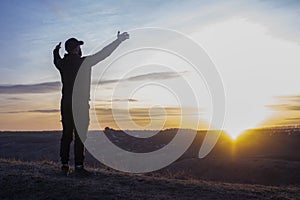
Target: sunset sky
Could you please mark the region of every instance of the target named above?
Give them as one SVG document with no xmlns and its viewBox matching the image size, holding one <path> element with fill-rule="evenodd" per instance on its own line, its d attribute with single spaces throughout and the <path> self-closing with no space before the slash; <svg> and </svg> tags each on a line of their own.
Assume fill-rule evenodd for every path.
<svg viewBox="0 0 300 200">
<path fill-rule="evenodd" d="M 124 31 L 147 27 L 158 27 L 175 30 L 187 36 L 203 47 L 214 63 L 222 78 L 226 96 L 226 117 L 224 127 L 233 137 L 250 128 L 277 125 L 298 125 L 300 118 L 300 10 L 300 2 L 296 0 L 258 0 L 200 1 L 196 0 L 178 1 L 123 1 L 117 2 L 107 1 L 12 1 L 4 0 L 0 2 L 1 16 L 0 21 L 1 25 L 0 40 L 1 45 L 0 84 L 0 130 L 61 130 L 59 107 L 60 99 L 60 77 L 52 62 L 52 50 L 58 42 L 63 42 L 73 36 L 86 42 L 82 47 L 84 55 L 92 53 L 99 49 L 103 43 L 114 39 L 118 30 Z M 140 84 L 144 81 L 162 81 L 166 84 L 175 84 L 183 77 L 193 79 L 192 73 L 182 64 L 176 73 L 164 69 L 158 65 L 148 70 L 139 70 L 128 76 L 126 80 L 118 81 L 123 71 L 117 66 L 103 79 L 107 80 L 97 95 L 96 113 L 102 125 L 117 128 L 112 119 L 111 112 L 112 101 L 116 103 L 120 117 L 124 112 L 123 103 L 130 104 L 131 118 L 143 129 L 149 129 L 177 127 L 182 107 L 189 109 L 192 122 L 195 116 L 200 116 L 202 120 L 198 128 L 206 128 L 209 123 L 210 112 L 208 94 L 203 94 L 203 104 L 196 108 L 189 105 L 178 105 L 173 97 L 154 85 L 137 93 L 130 98 L 112 97 L 117 82 L 124 88 L 131 88 L 130 84 Z M 149 126 L 149 110 L 151 106 L 152 120 L 158 122 Z M 122 128 L 132 128 L 125 118 Z M 94 76 L 98 76 L 101 69 L 95 69 Z M 134 42 L 134 36 L 126 43 Z M 184 124 L 183 128 L 189 128 L 189 124 Z M 63 56 L 64 48 L 60 52 Z M 162 117 L 167 113 L 167 118 Z"/>
</svg>

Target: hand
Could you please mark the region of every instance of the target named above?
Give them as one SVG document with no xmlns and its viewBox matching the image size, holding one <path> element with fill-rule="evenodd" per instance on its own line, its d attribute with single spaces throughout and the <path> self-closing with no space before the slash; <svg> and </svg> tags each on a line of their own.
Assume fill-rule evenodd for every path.
<svg viewBox="0 0 300 200">
<path fill-rule="evenodd" d="M 126 41 L 124 40 L 129 39 L 129 34 L 127 32 L 123 32 L 121 35 L 119 30 L 118 32 L 117 37 L 117 39 L 121 41 Z"/>
<path fill-rule="evenodd" d="M 59 50 L 61 47 L 61 41 L 60 43 L 56 45 L 55 50 Z"/>
</svg>

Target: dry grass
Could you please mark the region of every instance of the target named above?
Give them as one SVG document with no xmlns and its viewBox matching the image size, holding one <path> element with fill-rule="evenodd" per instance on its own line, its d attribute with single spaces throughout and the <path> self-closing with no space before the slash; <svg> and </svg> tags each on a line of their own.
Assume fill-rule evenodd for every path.
<svg viewBox="0 0 300 200">
<path fill-rule="evenodd" d="M 121 199 L 215 199 L 297 199 L 300 192 L 300 188 L 295 186 L 286 186 L 282 187 L 257 185 L 251 184 L 234 184 L 196 180 L 180 180 L 170 177 L 152 177 L 143 175 L 122 173 L 104 169 L 104 168 L 99 169 L 89 168 L 93 175 L 88 177 L 80 177 L 73 175 L 66 177 L 60 174 L 59 166 L 57 163 L 49 161 L 27 162 L 9 159 L 0 159 L 0 185 L 1 189 L 0 196 L 1 199 Z"/>
<path fill-rule="evenodd" d="M 57 132 L 26 133 L 22 132 L 0 134 L 0 199 L 137 199 L 299 199 L 300 189 L 300 159 L 299 155 L 300 147 L 300 134 L 287 134 L 278 131 L 271 134 L 262 132 L 258 132 L 246 134 L 234 143 L 226 137 L 221 137 L 212 152 L 204 159 L 198 159 L 197 155 L 205 134 L 199 133 L 191 146 L 183 156 L 169 166 L 158 171 L 145 174 L 129 174 L 116 171 L 103 165 L 88 153 L 86 155 L 86 163 L 89 170 L 94 174 L 90 177 L 79 177 L 74 174 L 68 177 L 61 176 L 59 166 L 59 144 L 61 133 Z M 164 142 L 169 138 L 164 138 L 173 132 L 167 132 L 160 141 L 158 137 L 150 143 L 146 141 L 133 141 L 124 139 L 122 145 L 129 148 L 135 147 L 138 153 L 141 143 L 151 146 L 157 143 Z M 71 148 L 71 165 L 73 160 L 73 148 Z"/>
</svg>

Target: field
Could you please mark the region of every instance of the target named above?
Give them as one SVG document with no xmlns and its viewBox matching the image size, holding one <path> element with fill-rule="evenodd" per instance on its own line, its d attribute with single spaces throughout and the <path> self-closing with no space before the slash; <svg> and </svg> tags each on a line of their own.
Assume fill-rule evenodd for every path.
<svg viewBox="0 0 300 200">
<path fill-rule="evenodd" d="M 58 150 L 61 131 L 47 132 L 1 132 L 0 137 L 0 172 L 1 186 L 0 199 L 53 199 L 62 198 L 81 199 L 85 198 L 94 199 L 104 198 L 109 199 L 127 198 L 134 199 L 147 199 L 151 198 L 160 199 L 246 199 L 299 199 L 300 189 L 300 158 L 299 153 L 300 135 L 298 129 L 267 129 L 265 130 L 250 130 L 235 141 L 231 140 L 224 132 L 213 150 L 205 159 L 197 159 L 197 154 L 206 133 L 199 131 L 192 145 L 177 161 L 165 168 L 154 172 L 143 174 L 131 174 L 117 171 L 109 168 L 100 163 L 87 152 L 86 161 L 88 169 L 92 172 L 92 176 L 86 177 L 78 177 L 75 173 L 66 178 L 60 174 Z M 127 136 L 121 131 L 110 130 L 105 133 L 112 141 L 125 149 L 129 148 L 133 151 L 141 151 L 166 144 L 174 135 L 174 130 L 167 130 L 162 132 L 159 137 L 154 137 L 149 139 L 135 140 Z"/>
</svg>

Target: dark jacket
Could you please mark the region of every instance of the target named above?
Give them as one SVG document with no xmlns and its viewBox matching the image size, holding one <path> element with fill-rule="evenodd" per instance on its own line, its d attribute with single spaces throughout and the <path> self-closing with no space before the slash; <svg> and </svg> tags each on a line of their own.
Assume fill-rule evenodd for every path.
<svg viewBox="0 0 300 200">
<path fill-rule="evenodd" d="M 103 60 L 107 57 L 118 47 L 121 41 L 117 39 L 111 43 L 95 54 L 87 57 L 82 57 L 76 54 L 65 54 L 64 58 L 61 58 L 59 54 L 59 49 L 54 49 L 53 53 L 54 59 L 54 63 L 56 67 L 59 71 L 61 75 L 62 87 L 62 101 L 67 102 L 72 102 L 73 89 L 75 81 L 76 80 L 76 89 L 80 90 L 80 99 L 88 102 L 90 98 L 91 73 L 91 67 L 95 65 L 99 62 Z M 80 72 L 80 76 L 76 79 L 77 76 L 78 72 Z"/>
</svg>

